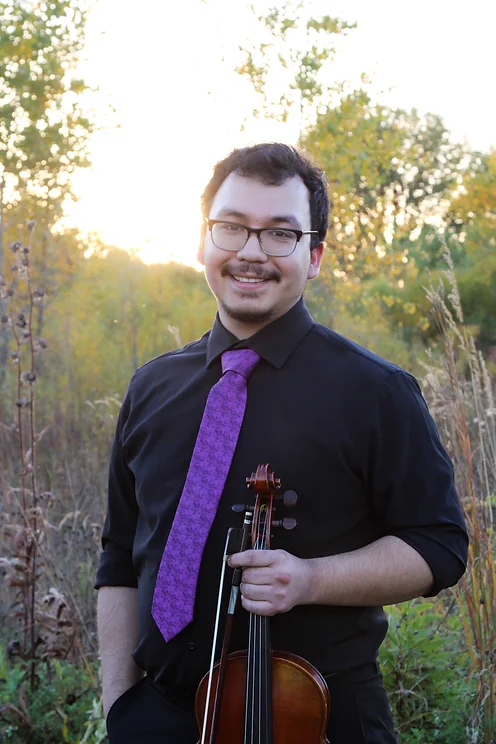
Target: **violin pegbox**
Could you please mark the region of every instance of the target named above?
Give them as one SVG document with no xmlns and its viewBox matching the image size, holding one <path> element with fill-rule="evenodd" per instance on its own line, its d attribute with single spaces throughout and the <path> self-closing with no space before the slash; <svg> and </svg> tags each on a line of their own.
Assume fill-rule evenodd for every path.
<svg viewBox="0 0 496 744">
<path fill-rule="evenodd" d="M 263 532 L 266 540 L 273 527 L 281 527 L 287 530 L 293 530 L 297 525 L 296 519 L 292 518 L 273 519 L 273 514 L 275 510 L 274 502 L 278 502 L 290 509 L 296 505 L 298 497 L 295 491 L 291 490 L 280 493 L 281 481 L 275 474 L 270 465 L 258 465 L 256 472 L 246 479 L 247 487 L 256 491 L 256 499 L 253 541 L 253 545 L 257 540 L 256 533 L 258 524 L 258 532 L 260 537 L 260 518 L 264 524 Z"/>
</svg>

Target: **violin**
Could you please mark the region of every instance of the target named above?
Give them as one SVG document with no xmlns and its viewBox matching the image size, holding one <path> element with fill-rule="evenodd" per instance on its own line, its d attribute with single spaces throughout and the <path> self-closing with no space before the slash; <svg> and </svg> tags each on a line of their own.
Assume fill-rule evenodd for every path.
<svg viewBox="0 0 496 744">
<path fill-rule="evenodd" d="M 271 650 L 269 617 L 250 613 L 248 646 L 246 650 L 229 653 L 228 648 L 235 607 L 239 596 L 242 569 L 234 569 L 220 661 L 214 664 L 212 655 L 211 669 L 203 678 L 197 690 L 195 702 L 196 717 L 201 734 L 200 744 L 328 744 L 326 733 L 330 701 L 328 687 L 321 673 L 304 659 L 294 654 Z M 239 552 L 251 548 L 255 550 L 269 550 L 272 527 L 281 526 L 291 530 L 297 523 L 291 519 L 273 520 L 274 501 L 281 501 L 289 507 L 296 502 L 296 494 L 290 491 L 280 495 L 280 482 L 269 465 L 259 465 L 255 473 L 246 479 L 248 487 L 256 493 L 255 506 L 243 506 L 245 515 Z M 220 610 L 220 591 L 216 627 Z M 225 555 L 229 552 L 227 542 Z M 215 630 L 213 652 L 215 648 Z"/>
</svg>

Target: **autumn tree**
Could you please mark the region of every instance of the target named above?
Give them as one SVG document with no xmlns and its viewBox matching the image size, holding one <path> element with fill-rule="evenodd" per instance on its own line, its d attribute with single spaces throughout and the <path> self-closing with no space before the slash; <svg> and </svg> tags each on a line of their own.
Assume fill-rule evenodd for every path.
<svg viewBox="0 0 496 744">
<path fill-rule="evenodd" d="M 404 281 L 409 261 L 409 244 L 418 236 L 425 224 L 438 220 L 443 210 L 443 204 L 456 184 L 462 169 L 463 148 L 452 141 L 440 117 L 429 114 L 422 117 L 415 111 L 408 112 L 374 104 L 366 91 L 358 90 L 344 97 L 337 106 L 332 106 L 319 115 L 315 124 L 300 142 L 314 157 L 327 173 L 333 206 L 328 237 L 330 267 L 334 273 L 344 279 L 358 277 L 363 281 L 378 274 Z"/>
<path fill-rule="evenodd" d="M 496 153 L 473 156 L 471 169 L 467 169 L 437 225 L 425 225 L 418 237 L 409 243 L 409 253 L 417 273 L 410 276 L 404 287 L 396 286 L 385 277 L 379 278 L 370 283 L 367 289 L 369 296 L 380 302 L 392 328 L 401 329 L 406 341 L 417 335 L 429 341 L 437 332 L 430 322 L 430 305 L 424 288 L 432 283 L 436 286 L 441 282 L 445 285 L 448 303 L 450 291 L 446 275 L 446 251 L 449 250 L 458 285 L 465 321 L 476 338 L 479 346 L 487 355 L 491 369 L 495 368 L 496 352 Z"/>
<path fill-rule="evenodd" d="M 255 16 L 258 42 L 248 42 L 240 47 L 242 60 L 237 69 L 238 73 L 247 80 L 256 95 L 253 114 L 258 117 L 270 117 L 285 122 L 292 115 L 298 117 L 301 131 L 313 120 L 313 115 L 320 102 L 328 99 L 330 89 L 328 71 L 336 52 L 337 40 L 357 25 L 329 15 L 313 18 L 309 11 L 308 4 L 301 1 L 285 3 L 271 8 L 264 14 Z"/>
<path fill-rule="evenodd" d="M 70 177 L 75 169 L 89 165 L 87 148 L 88 138 L 95 125 L 83 111 L 83 95 L 88 87 L 76 75 L 75 68 L 83 45 L 86 14 L 86 0 L 51 0 L 47 3 L 34 3 L 29 0 L 2 0 L 0 4 L 0 191 L 0 274 L 6 274 L 5 242 L 17 239 L 19 224 L 27 220 L 37 220 L 37 235 L 43 249 L 39 252 L 37 280 L 46 285 L 54 282 L 53 272 L 57 269 L 57 248 L 49 232 L 62 213 L 64 200 L 72 195 Z M 0 341 L 0 376 L 6 361 L 6 338 L 4 332 Z"/>
<path fill-rule="evenodd" d="M 155 356 L 198 338 L 210 327 L 215 308 L 215 302 L 201 274 L 191 267 L 172 263 L 148 265 L 126 251 L 94 243 L 92 254 L 78 264 L 72 284 L 63 288 L 52 303 L 47 321 L 47 334 L 52 342 L 46 354 L 47 364 L 57 375 L 47 374 L 39 405 L 40 415 L 53 416 L 53 411 L 61 411 L 60 420 L 78 422 L 87 410 L 87 401 L 98 400 L 109 395 L 122 396 L 135 369 Z"/>
<path fill-rule="evenodd" d="M 332 62 L 337 50 L 339 37 L 350 31 L 354 25 L 329 16 L 313 18 L 306 4 L 296 3 L 273 9 L 258 18 L 262 42 L 243 49 L 244 63 L 237 69 L 251 84 L 258 97 L 258 114 L 285 121 L 297 111 L 300 121 L 300 144 L 326 172 L 333 204 L 327 241 L 328 249 L 320 280 L 308 290 L 315 312 L 325 305 L 326 313 L 322 320 L 330 324 L 343 307 L 354 313 L 367 313 L 363 283 L 380 276 L 400 286 L 418 271 L 409 253 L 420 233 L 431 224 L 439 223 L 451 192 L 459 180 L 465 153 L 459 144 L 452 142 L 441 118 L 434 115 L 421 116 L 416 112 L 390 108 L 373 101 L 364 81 L 362 89 L 354 90 L 332 78 Z"/>
</svg>

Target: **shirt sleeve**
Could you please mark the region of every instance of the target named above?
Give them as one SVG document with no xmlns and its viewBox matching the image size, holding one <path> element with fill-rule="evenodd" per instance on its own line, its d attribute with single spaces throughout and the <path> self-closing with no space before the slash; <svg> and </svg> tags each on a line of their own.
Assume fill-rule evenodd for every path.
<svg viewBox="0 0 496 744">
<path fill-rule="evenodd" d="M 133 567 L 132 554 L 138 516 L 138 508 L 136 500 L 134 476 L 127 464 L 125 451 L 121 440 L 123 428 L 129 415 L 131 404 L 132 380 L 120 411 L 110 457 L 107 512 L 102 535 L 102 552 L 100 558 L 95 585 L 96 590 L 102 586 L 118 586 L 137 587 L 137 578 Z"/>
<path fill-rule="evenodd" d="M 385 535 L 396 536 L 414 548 L 428 564 L 434 577 L 434 585 L 427 596 L 435 596 L 441 589 L 454 585 L 465 572 L 468 549 L 468 538 L 463 514 L 455 488 L 453 465 L 440 440 L 438 432 L 416 380 L 405 371 L 392 372 L 385 381 L 381 394 L 371 403 L 372 415 L 367 480 L 375 509 Z"/>
</svg>

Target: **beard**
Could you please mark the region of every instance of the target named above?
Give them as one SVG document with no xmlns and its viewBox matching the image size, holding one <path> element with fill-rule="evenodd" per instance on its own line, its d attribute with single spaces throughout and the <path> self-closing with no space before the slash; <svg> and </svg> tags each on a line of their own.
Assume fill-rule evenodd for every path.
<svg viewBox="0 0 496 744">
<path fill-rule="evenodd" d="M 264 325 L 277 317 L 277 312 L 275 308 L 259 309 L 253 307 L 244 309 L 241 307 L 235 308 L 231 307 L 222 300 L 218 298 L 219 306 L 229 318 L 237 322 L 249 325 Z M 276 282 L 280 282 L 281 278 L 280 270 L 274 268 L 267 270 L 257 264 L 244 264 L 240 265 L 232 264 L 225 264 L 221 270 L 221 276 L 225 277 L 228 276 L 250 274 L 251 276 L 255 275 L 261 279 L 271 280 Z M 256 299 L 257 295 L 253 294 L 251 298 Z"/>
<path fill-rule="evenodd" d="M 222 300 L 218 303 L 228 317 L 237 322 L 248 324 L 266 324 L 272 320 L 275 316 L 275 312 L 273 308 L 256 310 L 256 308 L 245 309 L 241 308 L 231 308 Z"/>
</svg>

